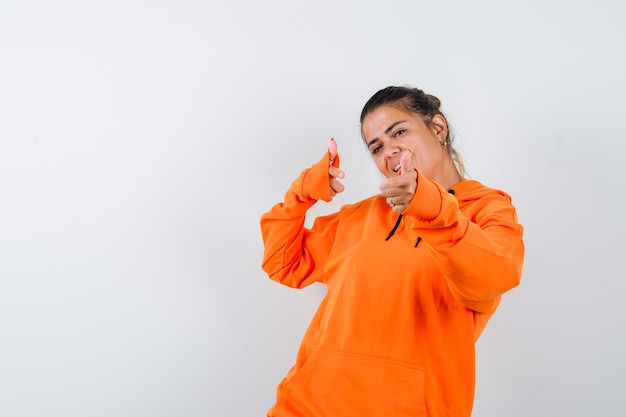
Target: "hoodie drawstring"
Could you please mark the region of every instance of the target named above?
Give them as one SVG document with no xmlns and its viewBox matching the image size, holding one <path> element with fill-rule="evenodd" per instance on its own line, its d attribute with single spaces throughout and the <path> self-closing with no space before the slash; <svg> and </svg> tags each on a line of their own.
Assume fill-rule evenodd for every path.
<svg viewBox="0 0 626 417">
<path fill-rule="evenodd" d="M 386 237 L 385 241 L 388 241 L 395 233 L 397 229 L 398 228 L 403 216 L 401 213 L 398 217 L 396 222 L 394 226 L 387 237 Z M 422 239 L 419 235 L 414 246 L 416 249 L 422 240 Z M 455 193 L 454 189 L 450 189 L 449 188 L 448 193 L 455 195 Z"/>
<path fill-rule="evenodd" d="M 385 240 L 386 241 L 387 241 L 393 236 L 399 225 L 403 216 L 404 215 L 400 214 L 394 226 Z"/>
<path fill-rule="evenodd" d="M 398 228 L 403 216 L 404 215 L 400 214 L 394 226 L 385 240 L 386 241 L 388 241 L 394 234 L 397 229 Z M 422 238 L 418 236 L 417 240 L 414 246 L 416 248 L 419 244 L 421 242 Z"/>
</svg>

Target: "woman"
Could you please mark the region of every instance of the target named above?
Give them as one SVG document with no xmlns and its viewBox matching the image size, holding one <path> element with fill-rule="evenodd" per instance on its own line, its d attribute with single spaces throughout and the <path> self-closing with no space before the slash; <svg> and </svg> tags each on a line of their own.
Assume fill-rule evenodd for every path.
<svg viewBox="0 0 626 417">
<path fill-rule="evenodd" d="M 311 230 L 304 227 L 306 211 L 319 200 L 329 201 L 344 189 L 336 143 L 332 138 L 326 156 L 295 179 L 282 201 L 260 218 L 265 248 L 263 267 L 271 279 L 298 289 L 319 281 L 327 285 L 327 293 L 304 335 L 295 364 L 277 388 L 277 400 L 267 416 L 338 417 L 471 416 L 475 377 L 475 342 L 499 303 L 501 294 L 519 284 L 524 256 L 523 233 L 509 195 L 464 178 L 463 166 L 454 150 L 446 119 L 439 109 L 440 101 L 418 89 L 390 86 L 377 92 L 365 105 L 361 114 L 361 133 L 379 171 L 387 178 L 380 184 L 380 194 L 342 208 L 336 213 L 316 218 Z"/>
</svg>

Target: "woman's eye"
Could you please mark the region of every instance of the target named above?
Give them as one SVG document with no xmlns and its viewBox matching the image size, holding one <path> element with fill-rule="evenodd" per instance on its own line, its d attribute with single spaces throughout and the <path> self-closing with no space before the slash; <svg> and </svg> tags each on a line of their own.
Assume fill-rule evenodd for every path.
<svg viewBox="0 0 626 417">
<path fill-rule="evenodd" d="M 378 153 L 379 151 L 382 147 L 382 145 L 378 145 L 373 148 L 372 147 L 371 153 L 374 154 Z"/>
<path fill-rule="evenodd" d="M 396 137 L 400 136 L 406 132 L 405 130 L 399 130 L 394 133 L 394 137 Z"/>
</svg>

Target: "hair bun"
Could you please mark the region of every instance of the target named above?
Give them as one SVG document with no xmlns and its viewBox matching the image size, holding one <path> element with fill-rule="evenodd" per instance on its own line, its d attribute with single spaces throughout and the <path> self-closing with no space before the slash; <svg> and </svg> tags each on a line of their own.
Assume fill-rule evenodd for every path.
<svg viewBox="0 0 626 417">
<path fill-rule="evenodd" d="M 439 109 L 441 105 L 441 103 L 440 99 L 435 96 L 430 94 L 426 94 L 427 97 L 436 105 L 437 109 Z"/>
</svg>

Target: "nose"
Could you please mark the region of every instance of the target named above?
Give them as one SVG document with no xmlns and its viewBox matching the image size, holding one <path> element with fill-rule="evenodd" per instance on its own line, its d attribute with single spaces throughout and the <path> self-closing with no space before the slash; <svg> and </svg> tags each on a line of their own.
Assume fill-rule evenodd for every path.
<svg viewBox="0 0 626 417">
<path fill-rule="evenodd" d="M 396 144 L 392 143 L 387 143 L 384 147 L 384 154 L 385 158 L 391 158 L 395 156 L 399 153 L 401 152 L 401 150 Z"/>
</svg>

